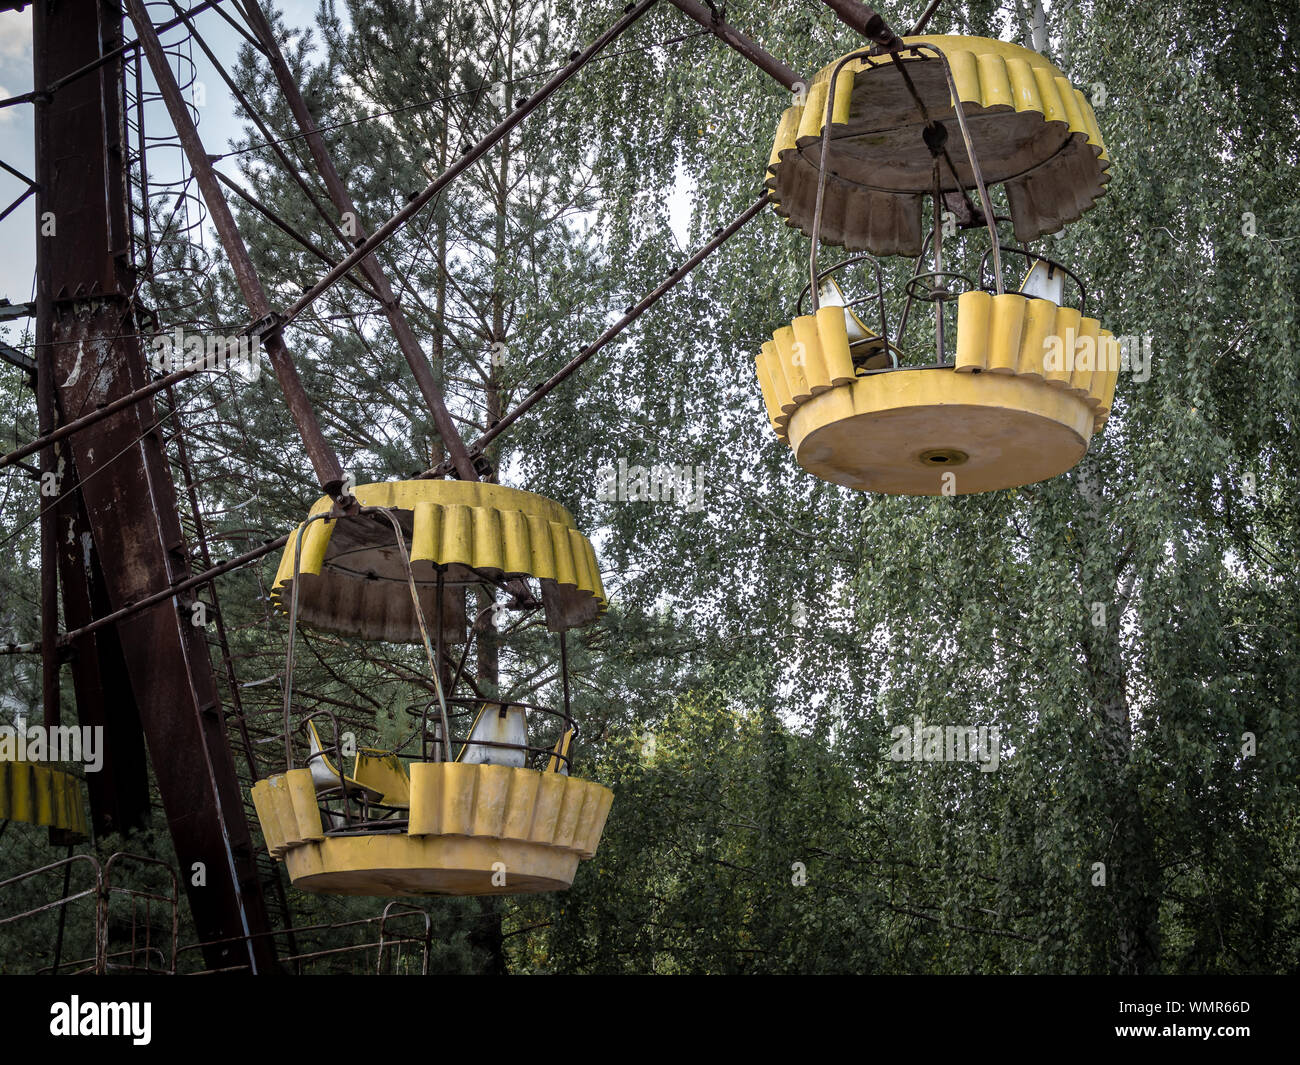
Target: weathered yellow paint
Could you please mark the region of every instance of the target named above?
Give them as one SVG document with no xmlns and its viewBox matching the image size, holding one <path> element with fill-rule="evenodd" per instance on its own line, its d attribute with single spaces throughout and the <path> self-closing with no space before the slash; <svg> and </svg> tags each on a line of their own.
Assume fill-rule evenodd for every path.
<svg viewBox="0 0 1300 1065">
<path fill-rule="evenodd" d="M 12 820 L 65 830 L 89 839 L 90 829 L 86 815 L 82 782 L 70 773 L 43 765 L 24 761 L 0 761 L 0 820 Z"/>
<path fill-rule="evenodd" d="M 944 52 L 967 117 L 981 120 L 980 160 L 984 173 L 1006 183 L 1017 237 L 1027 241 L 1076 220 L 1104 194 L 1111 164 L 1090 102 L 1048 59 L 1018 45 L 980 37 L 927 35 L 903 38 L 906 44 L 929 44 Z M 837 151 L 858 157 L 866 169 L 849 176 L 841 167 L 826 187 L 822 240 L 883 255 L 919 253 L 921 200 L 915 188 L 903 190 L 890 183 L 899 163 L 890 150 L 881 150 L 879 161 L 868 164 L 869 149 L 883 143 L 891 128 L 873 126 L 875 86 L 891 96 L 899 75 L 888 55 L 852 59 L 839 74 L 832 118 Z M 826 118 L 827 88 L 837 60 L 816 74 L 803 102 L 787 109 L 781 117 L 768 163 L 767 182 L 777 214 L 811 236 L 822 131 Z M 1001 115 L 1009 117 L 1004 136 L 987 125 Z M 912 56 L 901 60 L 911 69 L 928 61 Z M 1064 144 L 1050 126 L 1063 127 Z M 1036 145 L 1026 150 L 1028 131 Z M 913 122 L 919 132 L 922 121 L 918 113 Z M 1035 117 L 1041 122 L 1035 134 L 1031 121 Z M 915 151 L 925 153 L 918 135 Z"/>
<path fill-rule="evenodd" d="M 353 776 L 361 786 L 381 795 L 380 803 L 385 806 L 402 808 L 409 806 L 410 784 L 407 769 L 398 757 L 391 752 L 370 748 L 360 748 L 357 753 Z"/>
<path fill-rule="evenodd" d="M 427 565 L 464 567 L 482 573 L 484 578 L 531 577 L 554 583 L 557 594 L 548 600 L 548 625 L 557 630 L 592 621 L 605 611 L 607 603 L 594 550 L 562 506 L 541 496 L 499 485 L 468 481 L 421 480 L 356 486 L 354 494 L 362 505 L 393 508 L 409 518 L 412 530 L 410 558 L 424 584 L 430 581 Z M 384 639 L 419 639 L 406 586 L 395 571 L 393 537 L 380 526 L 366 533 L 363 548 L 351 547 L 345 559 L 334 560 L 329 552 L 338 521 L 326 519 L 300 526 L 284 549 L 271 593 L 273 605 L 288 613 L 298 535 L 303 536 L 299 571 L 305 588 L 324 573 L 333 583 L 328 591 L 300 597 L 300 619 L 319 628 Z M 312 507 L 308 517 L 329 513 L 333 502 L 325 496 Z M 365 573 L 384 568 L 386 580 L 366 581 Z"/>
<path fill-rule="evenodd" d="M 293 817 L 298 827 L 298 836 L 304 841 L 313 841 L 321 839 L 324 835 L 319 807 L 317 803 L 314 783 L 309 768 L 289 770 L 285 777 Z"/>
<path fill-rule="evenodd" d="M 561 757 L 567 757 L 576 731 L 571 728 L 565 731 L 555 744 L 552 755 L 548 759 L 547 772 L 560 772 L 566 763 L 561 762 Z"/>
<path fill-rule="evenodd" d="M 314 796 L 309 806 L 292 801 L 295 792 L 310 784 L 310 773 L 304 769 L 258 782 L 253 789 L 254 804 L 271 854 L 284 860 L 295 885 L 305 890 L 345 894 L 479 894 L 558 890 L 569 886 L 579 860 L 593 858 L 613 800 L 612 791 L 598 784 L 560 774 L 508 767 L 443 763 L 413 763 L 410 769 L 411 805 L 407 832 L 341 837 L 323 835 Z M 492 865 L 506 863 L 506 888 L 491 883 Z"/>
<path fill-rule="evenodd" d="M 950 369 L 905 369 L 859 378 L 853 385 L 828 392 L 801 406 L 789 420 L 789 442 L 801 467 L 821 478 L 859 490 L 911 495 L 969 494 L 1037 482 L 1057 475 L 1072 467 L 1086 452 L 1095 419 L 1090 404 L 1062 389 L 1016 375 L 960 372 Z M 944 468 L 927 462 L 923 456 L 933 452 L 956 452 L 966 457 Z"/>
<path fill-rule="evenodd" d="M 401 834 L 363 836 L 335 837 L 286 853 L 285 866 L 295 887 L 312 893 L 365 896 L 466 895 L 506 895 L 568 890 L 582 856 L 575 851 L 504 839 L 453 837 L 412 837 Z"/>
</svg>

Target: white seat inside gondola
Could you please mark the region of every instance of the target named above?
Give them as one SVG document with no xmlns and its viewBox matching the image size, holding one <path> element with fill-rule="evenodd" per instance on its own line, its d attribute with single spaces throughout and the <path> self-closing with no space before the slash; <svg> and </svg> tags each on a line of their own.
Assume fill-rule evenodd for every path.
<svg viewBox="0 0 1300 1065">
<path fill-rule="evenodd" d="M 309 763 L 313 784 L 317 793 L 342 786 L 354 797 L 363 797 L 369 802 L 378 803 L 383 797 L 383 792 L 352 777 L 342 775 L 334 763 L 325 752 L 314 721 L 308 720 L 307 725 L 309 745 Z"/>
<path fill-rule="evenodd" d="M 465 764 L 485 764 L 524 768 L 526 764 L 528 738 L 526 712 L 523 707 L 506 703 L 500 704 L 487 703 L 479 710 L 468 738 L 456 760 Z"/>
<path fill-rule="evenodd" d="M 1048 300 L 1059 306 L 1063 306 L 1066 275 L 1065 271 L 1055 264 L 1040 259 L 1033 262 L 1020 288 L 1021 294 L 1030 297 Z"/>
<path fill-rule="evenodd" d="M 855 366 L 861 369 L 878 369 L 890 364 L 890 354 L 883 338 L 868 327 L 852 307 L 834 278 L 828 277 L 823 280 L 818 289 L 820 306 L 834 306 L 843 308 L 851 356 Z"/>
</svg>

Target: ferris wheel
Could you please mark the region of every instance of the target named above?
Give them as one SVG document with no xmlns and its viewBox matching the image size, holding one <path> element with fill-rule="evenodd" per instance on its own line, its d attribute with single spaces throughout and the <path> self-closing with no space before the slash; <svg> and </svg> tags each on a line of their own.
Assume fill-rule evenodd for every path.
<svg viewBox="0 0 1300 1065">
<path fill-rule="evenodd" d="M 70 136 L 86 91 L 116 116 L 122 143 L 93 149 L 118 196 L 90 221 L 106 236 L 81 260 L 73 237 L 40 265 L 42 295 L 34 307 L 48 351 L 32 368 L 43 412 L 39 438 L 1 457 L 0 467 L 36 455 L 48 473 L 64 448 L 79 469 L 76 519 L 100 554 L 117 545 L 123 565 L 98 565 L 82 618 L 60 634 L 57 588 L 42 582 L 47 719 L 57 720 L 60 648 L 80 648 L 79 700 L 109 671 L 107 635 L 120 630 L 144 649 L 112 665 L 132 680 L 179 858 L 219 865 L 222 881 L 194 907 L 201 933 L 222 944 L 243 939 L 250 969 L 270 965 L 252 846 L 207 648 L 175 616 L 193 590 L 278 551 L 280 559 L 267 599 L 287 639 L 272 743 L 245 746 L 264 851 L 301 890 L 330 896 L 512 895 L 565 889 L 597 850 L 616 796 L 581 774 L 582 729 L 573 708 L 567 633 L 597 623 L 608 604 L 594 547 L 559 502 L 496 483 L 487 448 L 752 220 L 771 211 L 808 239 L 807 280 L 753 361 L 770 428 L 807 473 L 855 490 L 917 496 L 978 493 L 1043 481 L 1073 468 L 1110 416 L 1118 374 L 1118 341 L 1101 324 L 1080 272 L 1046 252 L 1041 239 L 1078 222 L 1105 192 L 1111 166 L 1091 104 L 1046 57 L 1006 41 L 921 33 L 938 3 L 903 37 L 858 0 L 825 0 L 867 42 L 806 79 L 729 24 L 720 5 L 671 0 L 672 5 L 795 95 L 778 121 L 760 196 L 561 368 L 471 441 L 463 439 L 424 350 L 375 252 L 657 3 L 638 0 L 381 225 L 347 234 L 317 279 L 282 306 L 272 301 L 225 196 L 232 182 L 213 167 L 176 71 L 191 38 L 213 58 L 187 10 L 124 0 L 126 21 L 60 1 L 38 13 L 38 43 L 66 34 L 67 56 L 31 100 Z M 243 335 L 264 347 L 322 496 L 280 537 L 221 564 L 190 571 L 175 490 L 149 405 L 202 370 L 149 373 L 139 337 L 152 322 L 136 299 L 136 265 L 108 236 L 124 237 L 147 273 L 158 243 L 134 244 L 128 176 L 147 161 L 144 105 L 166 112 L 194 187 L 182 232 L 212 226 L 248 308 Z M 326 291 L 346 282 L 375 299 L 445 448 L 445 457 L 409 480 L 357 485 L 342 467 L 289 351 L 288 330 Z M 354 733 L 361 709 L 305 700 L 293 681 L 304 631 L 418 648 L 423 672 L 386 678 L 409 691 L 397 740 Z M 558 696 L 554 707 L 481 690 L 467 663 L 490 629 L 499 636 L 543 629 Z M 258 0 L 238 0 L 242 31 L 265 59 L 338 216 L 360 216 Z M 84 836 L 90 830 L 66 779 L 14 772 L 0 777 L 0 816 L 30 816 Z M 113 357 L 110 385 L 92 396 L 70 371 L 72 357 L 97 343 Z M 85 197 L 44 160 L 32 187 L 41 207 Z M 136 447 L 139 462 L 89 484 L 104 457 Z M 52 509 L 41 513 L 47 571 L 60 568 Z M 66 604 L 80 578 L 65 557 L 61 570 Z M 92 795 L 92 821 L 103 827 L 110 796 Z M 134 56 L 135 96 L 123 91 L 125 55 Z M 242 690 L 223 644 L 232 693 Z M 201 538 L 204 518 L 195 502 L 192 525 Z M 208 956 L 233 968 L 226 946 Z M 73 282 L 88 261 L 95 277 Z"/>
</svg>

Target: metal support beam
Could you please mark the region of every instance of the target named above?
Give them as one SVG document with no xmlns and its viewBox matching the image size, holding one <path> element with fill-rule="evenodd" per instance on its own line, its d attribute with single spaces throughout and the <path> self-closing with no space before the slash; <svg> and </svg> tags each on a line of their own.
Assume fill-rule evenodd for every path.
<svg viewBox="0 0 1300 1065">
<path fill-rule="evenodd" d="M 882 16 L 872 8 L 858 0 L 823 0 L 826 6 L 830 8 L 841 21 L 861 35 L 873 41 L 888 51 L 893 51 L 902 46 L 902 42 Z"/>
<path fill-rule="evenodd" d="M 233 274 L 255 319 L 270 326 L 262 341 L 319 481 L 326 494 L 337 496 L 345 480 L 336 454 L 324 436 L 283 339 L 282 332 L 239 231 L 147 11 L 143 0 L 125 0 L 125 6 L 135 27 L 141 49 L 147 60 L 209 211 L 209 217 L 228 256 Z"/>
<path fill-rule="evenodd" d="M 120 417 L 101 419 L 57 448 L 57 537 L 66 626 L 74 629 L 186 580 L 190 569 L 171 476 L 151 401 L 138 398 L 151 375 L 134 316 L 121 60 L 103 63 L 94 77 L 77 78 L 52 95 L 38 90 L 122 45 L 122 14 L 117 0 L 42 0 L 33 10 L 39 214 L 51 213 L 55 232 L 37 237 L 37 363 L 46 397 L 53 385 L 54 417 L 42 417 L 42 427 L 127 398 Z M 275 965 L 253 849 L 204 631 L 192 623 L 187 603 L 175 596 L 69 640 L 81 722 L 105 725 L 112 764 L 94 778 L 127 773 L 122 745 L 139 744 L 143 732 L 194 918 L 209 967 L 269 971 Z M 50 649 L 49 620 L 43 619 L 43 643 Z M 91 780 L 92 799 L 103 784 Z"/>
<path fill-rule="evenodd" d="M 725 43 L 792 92 L 807 88 L 809 82 L 788 66 L 768 53 L 756 42 L 733 28 L 723 19 L 697 0 L 670 0 L 677 8 L 703 26 Z"/>
<path fill-rule="evenodd" d="M 433 374 L 430 364 L 397 300 L 387 277 L 373 253 L 360 260 L 360 268 L 377 292 L 381 306 L 432 416 L 436 428 L 458 477 L 464 480 L 478 480 L 478 475 Z M 341 218 L 349 216 L 355 222 L 357 243 L 363 243 L 367 235 L 356 207 L 336 168 L 322 136 L 284 59 L 270 23 L 256 0 L 245 0 L 244 10 L 252 28 L 265 50 L 278 83 L 306 143 L 331 199 Z"/>
<path fill-rule="evenodd" d="M 592 43 L 580 51 L 541 87 L 441 174 L 324 276 L 283 313 L 282 320 L 286 325 L 300 314 L 344 275 L 394 235 L 430 201 L 532 113 L 611 42 L 630 27 L 655 4 L 656 0 L 640 0 L 626 8 L 622 16 Z M 137 7 L 141 0 L 126 0 Z"/>
<path fill-rule="evenodd" d="M 770 194 L 766 192 L 729 224 L 715 231 L 714 236 L 664 281 L 638 303 L 628 308 L 624 315 L 550 378 L 531 392 L 519 404 L 474 441 L 470 448 L 471 454 L 480 455 L 488 444 L 622 332 L 694 270 L 703 261 L 766 207 L 770 200 Z M 441 476 L 444 468 L 440 465 L 419 475 L 423 478 Z"/>
</svg>

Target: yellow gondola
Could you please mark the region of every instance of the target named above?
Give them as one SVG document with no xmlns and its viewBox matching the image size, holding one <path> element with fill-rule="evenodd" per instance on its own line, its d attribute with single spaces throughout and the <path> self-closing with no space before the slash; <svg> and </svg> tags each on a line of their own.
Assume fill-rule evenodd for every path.
<svg viewBox="0 0 1300 1065">
<path fill-rule="evenodd" d="M 351 775 L 340 772 L 344 751 L 336 719 L 332 737 L 317 734 L 315 719 L 334 715 L 319 710 L 299 723 L 308 737 L 308 767 L 293 767 L 293 722 L 286 727 L 286 771 L 256 782 L 252 795 L 270 854 L 285 864 L 294 885 L 312 892 L 355 895 L 508 894 L 566 889 L 580 861 L 594 856 L 613 797 L 608 788 L 570 775 L 571 743 L 578 728 L 569 713 L 565 631 L 595 621 L 606 605 L 593 548 L 560 505 L 527 492 L 476 482 L 426 480 L 357 486 L 358 514 L 336 514 L 331 500 L 323 497 L 289 541 L 275 583 L 272 600 L 296 622 L 380 640 L 423 642 L 438 695 L 427 726 L 421 724 L 421 754 L 404 762 L 395 752 L 359 748 Z M 500 587 L 511 582 L 526 593 L 535 581 L 547 628 L 559 636 L 565 699 L 564 712 L 516 702 L 458 697 L 440 679 L 451 661 L 445 645 L 465 642 L 464 590 L 468 586 Z M 456 721 L 468 715 L 474 722 L 458 740 Z M 286 698 L 291 701 L 291 640 Z"/>
<path fill-rule="evenodd" d="M 813 238 L 809 281 L 793 321 L 775 330 L 754 364 L 771 426 L 806 471 L 852 489 L 907 495 L 969 494 L 1037 482 L 1061 474 L 1079 462 L 1110 413 L 1121 362 L 1120 344 L 1086 309 L 1086 291 L 1076 275 L 1026 243 L 1079 218 L 1104 192 L 1110 166 L 1090 104 L 1048 60 L 1016 45 L 974 37 L 909 37 L 895 54 L 872 49 L 850 54 L 818 73 L 806 97 L 781 119 L 767 176 L 780 215 Z M 916 256 L 897 336 L 890 333 L 879 255 Z M 934 359 L 908 359 L 906 328 L 917 302 L 934 304 Z M 875 265 L 875 295 L 849 299 L 840 282 L 857 263 Z M 984 231 L 988 243 L 976 280 L 953 265 L 952 239 L 965 254 Z M 1024 255 L 1029 267 L 1019 293 L 1003 288 L 1003 258 Z M 819 270 L 822 242 L 868 251 Z M 1010 216 L 997 215 L 989 188 L 1003 185 Z M 868 326 L 854 308 L 877 302 L 881 324 Z M 923 201 L 928 195 L 933 211 L 930 231 L 923 233 Z M 1010 222 L 1017 240 L 1005 244 L 997 225 Z M 1065 299 L 1067 278 L 1077 287 L 1076 306 Z"/>
</svg>

